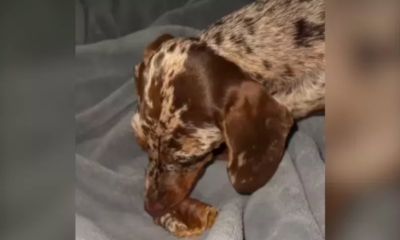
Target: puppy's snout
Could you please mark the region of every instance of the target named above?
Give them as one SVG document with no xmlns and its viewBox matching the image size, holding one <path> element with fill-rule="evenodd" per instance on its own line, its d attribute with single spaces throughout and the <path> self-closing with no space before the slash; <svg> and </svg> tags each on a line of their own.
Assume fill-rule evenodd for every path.
<svg viewBox="0 0 400 240">
<path fill-rule="evenodd" d="M 151 191 L 146 194 L 145 205 L 145 209 L 148 213 L 154 217 L 157 216 L 161 215 L 168 210 L 168 207 L 165 200 L 165 194 L 160 194 L 156 191 Z"/>
<path fill-rule="evenodd" d="M 157 202 L 145 201 L 145 208 L 146 212 L 147 212 L 154 217 L 159 216 L 157 215 L 162 215 L 166 210 L 165 205 L 161 204 L 163 203 Z"/>
</svg>

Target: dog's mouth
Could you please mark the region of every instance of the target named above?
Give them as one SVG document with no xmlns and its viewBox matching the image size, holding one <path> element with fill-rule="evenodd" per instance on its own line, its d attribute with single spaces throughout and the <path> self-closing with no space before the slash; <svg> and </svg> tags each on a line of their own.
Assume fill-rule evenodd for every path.
<svg viewBox="0 0 400 240">
<path fill-rule="evenodd" d="M 186 196 L 185 198 L 180 199 L 182 200 L 172 202 L 172 204 L 169 203 L 165 204 L 160 203 L 162 202 L 157 202 L 150 204 L 147 203 L 149 202 L 145 202 L 145 208 L 146 212 L 150 214 L 153 217 L 159 217 L 168 213 L 169 212 L 174 210 L 181 202 L 185 200 Z"/>
<path fill-rule="evenodd" d="M 173 210 L 186 199 L 188 198 L 192 189 L 187 190 L 181 187 L 179 191 L 175 191 L 171 190 L 165 192 L 157 198 L 153 198 L 153 200 L 151 200 L 151 198 L 146 197 L 145 202 L 145 210 L 153 217 L 158 217 L 167 213 Z"/>
<path fill-rule="evenodd" d="M 149 201 L 149 198 L 146 198 L 145 203 L 145 211 L 153 217 L 159 217 L 177 209 L 177 208 L 183 201 L 187 199 L 199 180 L 204 174 L 206 167 L 214 161 L 208 161 L 201 166 L 201 167 L 196 174 L 195 180 L 193 180 L 193 184 L 190 186 L 182 186 L 179 191 L 173 190 L 168 191 L 162 198 L 156 198 L 155 197 L 153 201 Z M 225 153 L 227 149 L 225 144 L 221 144 L 221 146 L 213 151 L 212 152 L 212 156 L 220 155 L 220 153 Z"/>
</svg>

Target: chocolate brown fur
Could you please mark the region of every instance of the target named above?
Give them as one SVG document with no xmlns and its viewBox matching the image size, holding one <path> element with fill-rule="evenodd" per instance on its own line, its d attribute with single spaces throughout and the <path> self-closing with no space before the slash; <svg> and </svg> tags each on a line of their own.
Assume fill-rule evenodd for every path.
<svg viewBox="0 0 400 240">
<path fill-rule="evenodd" d="M 270 179 L 280 163 L 285 146 L 286 138 L 295 118 L 303 117 L 315 110 L 323 108 L 325 96 L 324 51 L 323 1 L 299 1 L 273 0 L 256 2 L 224 18 L 199 35 L 199 38 L 174 38 L 169 35 L 161 36 L 148 46 L 144 54 L 144 59 L 135 69 L 137 91 L 140 101 L 132 122 L 139 143 L 148 151 L 150 162 L 146 178 L 146 210 L 154 216 L 164 213 L 184 200 L 201 174 L 206 163 L 212 159 L 213 150 L 226 143 L 229 155 L 228 170 L 229 179 L 236 190 L 242 193 L 250 193 L 261 187 Z"/>
</svg>

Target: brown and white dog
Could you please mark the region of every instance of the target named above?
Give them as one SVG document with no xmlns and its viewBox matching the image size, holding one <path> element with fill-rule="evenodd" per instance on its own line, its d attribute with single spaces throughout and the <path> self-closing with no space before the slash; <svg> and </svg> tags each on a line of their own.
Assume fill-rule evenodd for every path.
<svg viewBox="0 0 400 240">
<path fill-rule="evenodd" d="M 229 158 L 228 167 L 229 178 L 234 188 L 241 193 L 251 193 L 261 187 L 270 179 L 280 163 L 285 146 L 286 139 L 294 119 L 303 117 L 314 111 L 324 109 L 325 101 L 325 23 L 324 0 L 266 0 L 253 3 L 225 17 L 211 26 L 196 38 L 176 38 L 167 34 L 161 36 L 149 45 L 145 51 L 143 61 L 135 67 L 136 87 L 140 102 L 132 120 L 132 125 L 140 145 L 148 151 L 149 163 L 145 185 L 145 209 L 154 216 L 177 205 L 186 198 L 205 166 L 212 158 L 213 151 L 223 143 L 227 146 Z"/>
</svg>

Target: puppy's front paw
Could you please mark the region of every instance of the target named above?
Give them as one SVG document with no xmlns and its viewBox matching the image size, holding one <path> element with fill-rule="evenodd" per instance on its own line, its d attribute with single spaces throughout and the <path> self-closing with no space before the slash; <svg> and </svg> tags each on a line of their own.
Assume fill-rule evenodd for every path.
<svg viewBox="0 0 400 240">
<path fill-rule="evenodd" d="M 201 236 L 205 230 L 212 227 L 218 215 L 218 209 L 194 199 L 186 199 L 173 210 L 170 212 L 160 217 L 154 219 L 155 223 L 163 227 L 168 231 L 174 235 L 180 238 L 189 238 Z"/>
</svg>

